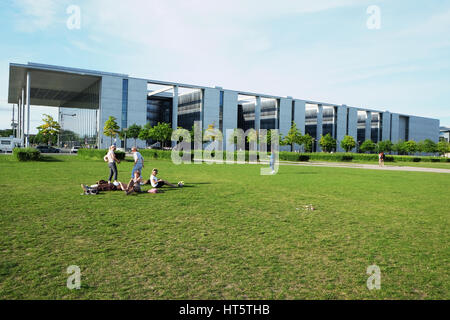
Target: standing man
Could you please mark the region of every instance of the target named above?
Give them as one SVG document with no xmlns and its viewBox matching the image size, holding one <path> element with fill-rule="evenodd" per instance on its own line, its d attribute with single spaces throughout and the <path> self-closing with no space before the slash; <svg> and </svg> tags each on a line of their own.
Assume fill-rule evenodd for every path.
<svg viewBox="0 0 450 320">
<path fill-rule="evenodd" d="M 110 173 L 108 181 L 108 183 L 111 183 L 111 180 L 114 174 L 114 183 L 117 183 L 117 178 L 118 172 L 117 168 L 116 163 L 120 163 L 120 160 L 118 160 L 115 154 L 116 147 L 117 146 L 113 145 L 109 148 L 108 154 L 104 157 L 104 161 L 107 162 L 110 169 Z"/>
<path fill-rule="evenodd" d="M 138 152 L 136 147 L 133 147 L 132 150 L 134 161 L 134 166 L 131 175 L 132 178 L 134 178 L 134 175 L 135 171 L 138 171 L 141 177 L 142 173 L 143 172 L 141 172 L 144 167 L 144 159 L 140 153 Z"/>
</svg>

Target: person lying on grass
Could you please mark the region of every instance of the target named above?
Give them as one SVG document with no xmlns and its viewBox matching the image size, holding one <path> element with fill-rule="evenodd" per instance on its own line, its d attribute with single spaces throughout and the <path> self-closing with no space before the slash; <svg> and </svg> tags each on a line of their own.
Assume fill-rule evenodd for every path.
<svg viewBox="0 0 450 320">
<path fill-rule="evenodd" d="M 96 184 L 89 186 L 84 184 L 80 184 L 84 192 L 84 194 L 98 194 L 98 192 L 103 191 L 119 191 L 123 190 L 121 186 L 120 182 L 117 182 L 111 183 L 104 180 L 99 180 Z"/>
<path fill-rule="evenodd" d="M 150 185 L 154 188 L 160 188 L 166 185 L 174 188 L 181 187 L 184 185 L 182 181 L 179 182 L 178 185 L 176 185 L 172 184 L 165 180 L 159 179 L 157 178 L 158 170 L 159 169 L 154 168 L 152 171 L 152 173 L 149 180 L 144 183 L 147 184 L 152 184 Z"/>
</svg>

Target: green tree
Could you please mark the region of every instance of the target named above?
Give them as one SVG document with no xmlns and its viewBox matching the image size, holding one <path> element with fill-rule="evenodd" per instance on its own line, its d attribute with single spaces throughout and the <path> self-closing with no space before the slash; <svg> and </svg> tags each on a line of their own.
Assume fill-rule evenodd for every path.
<svg viewBox="0 0 450 320">
<path fill-rule="evenodd" d="M 151 139 L 155 140 L 160 142 L 162 147 L 165 147 L 167 141 L 170 141 L 172 134 L 173 129 L 172 131 L 171 124 L 169 123 L 162 123 L 158 122 L 158 124 L 150 129 L 150 135 Z"/>
<path fill-rule="evenodd" d="M 351 136 L 347 135 L 341 140 L 340 144 L 341 146 L 346 152 L 350 152 L 352 149 L 356 147 L 356 142 L 354 138 Z"/>
<path fill-rule="evenodd" d="M 324 136 L 322 134 L 322 136 L 319 141 L 320 146 L 321 146 L 323 151 L 326 152 L 330 152 L 334 149 L 336 149 L 336 139 L 334 139 L 329 133 Z"/>
<path fill-rule="evenodd" d="M 426 139 L 422 141 L 421 141 L 417 144 L 418 150 L 419 152 L 430 153 L 436 153 L 437 151 L 437 144 L 431 140 L 430 139 Z"/>
<path fill-rule="evenodd" d="M 303 143 L 303 137 L 300 131 L 297 127 L 295 122 L 292 122 L 291 128 L 290 129 L 287 134 L 283 139 L 283 145 L 290 145 L 291 147 L 291 151 L 295 150 L 294 149 L 294 144 L 302 145 Z"/>
<path fill-rule="evenodd" d="M 407 147 L 405 141 L 401 140 L 399 140 L 393 147 L 393 151 L 396 151 L 399 155 L 403 155 L 407 154 Z"/>
<path fill-rule="evenodd" d="M 136 148 L 136 141 L 139 137 L 139 135 L 142 129 L 142 127 L 136 124 L 134 124 L 130 126 L 127 131 L 127 138 L 135 139 L 134 140 L 134 145 Z"/>
<path fill-rule="evenodd" d="M 417 143 L 415 141 L 411 140 L 405 142 L 406 152 L 410 154 L 414 153 L 418 151 Z"/>
<path fill-rule="evenodd" d="M 393 148 L 393 143 L 389 140 L 385 140 L 383 141 L 379 141 L 376 146 L 376 149 L 377 153 L 383 152 L 384 153 L 391 152 Z"/>
<path fill-rule="evenodd" d="M 364 153 L 368 152 L 370 153 L 375 151 L 376 149 L 376 145 L 372 140 L 368 139 L 363 142 L 360 147 L 360 151 L 362 151 Z"/>
<path fill-rule="evenodd" d="M 3 129 L 5 130 L 0 130 L 0 137 L 11 137 L 9 136 L 13 135 L 13 130 L 11 129 Z"/>
<path fill-rule="evenodd" d="M 52 144 L 56 143 L 57 137 L 57 136 L 60 132 L 61 128 L 58 122 L 53 119 L 53 117 L 47 114 L 44 114 L 43 120 L 42 118 L 43 123 L 41 126 L 37 127 L 37 128 L 39 132 L 42 136 L 43 141 L 41 142 L 46 142 L 50 144 Z"/>
<path fill-rule="evenodd" d="M 440 141 L 437 143 L 436 150 L 440 155 L 445 155 L 446 153 L 450 153 L 450 143 L 444 140 L 442 141 Z"/>
<path fill-rule="evenodd" d="M 120 132 L 119 130 L 120 128 L 116 121 L 116 118 L 112 116 L 110 116 L 106 122 L 105 122 L 103 134 L 111 139 L 110 144 L 112 145 L 113 138 Z"/>
<path fill-rule="evenodd" d="M 307 133 L 303 136 L 303 143 L 306 152 L 312 152 L 313 148 L 314 140 L 314 138 Z"/>
<path fill-rule="evenodd" d="M 139 133 L 138 138 L 141 140 L 146 141 L 146 143 L 152 138 L 151 135 L 151 131 L 152 127 L 150 123 L 146 123 L 141 129 Z"/>
</svg>

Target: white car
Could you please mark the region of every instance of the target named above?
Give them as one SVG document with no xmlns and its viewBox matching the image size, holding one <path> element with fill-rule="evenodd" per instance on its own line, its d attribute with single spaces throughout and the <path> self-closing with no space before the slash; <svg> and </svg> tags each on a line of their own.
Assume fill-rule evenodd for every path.
<svg viewBox="0 0 450 320">
<path fill-rule="evenodd" d="M 77 153 L 78 151 L 78 149 L 82 148 L 79 146 L 75 146 L 73 147 L 72 148 L 70 152 L 73 153 Z"/>
</svg>

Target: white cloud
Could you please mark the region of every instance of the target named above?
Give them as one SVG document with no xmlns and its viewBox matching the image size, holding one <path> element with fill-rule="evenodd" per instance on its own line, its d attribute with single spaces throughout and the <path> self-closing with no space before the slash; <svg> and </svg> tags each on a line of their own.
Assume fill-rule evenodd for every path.
<svg viewBox="0 0 450 320">
<path fill-rule="evenodd" d="M 30 32 L 38 30 L 45 30 L 55 22 L 58 5 L 56 1 L 52 0 L 41 0 L 37 1 L 33 0 L 14 0 L 14 6 L 18 9 L 18 13 L 16 19 L 15 18 L 16 27 L 19 31 Z"/>
</svg>

